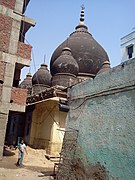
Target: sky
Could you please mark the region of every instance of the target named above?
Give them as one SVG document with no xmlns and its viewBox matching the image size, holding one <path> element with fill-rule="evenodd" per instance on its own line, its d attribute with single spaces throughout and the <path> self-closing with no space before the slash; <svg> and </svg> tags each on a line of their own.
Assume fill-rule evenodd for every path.
<svg viewBox="0 0 135 180">
<path fill-rule="evenodd" d="M 26 41 L 33 46 L 32 52 L 31 63 L 30 69 L 27 67 L 23 68 L 21 75 L 21 80 L 23 80 L 28 72 L 30 71 L 32 75 L 37 71 L 41 64 L 45 62 L 49 67 L 51 57 L 54 51 L 75 29 L 75 28 L 79 23 L 80 14 L 81 10 L 81 5 L 84 4 L 85 8 L 85 23 L 87 26 L 89 31 L 96 40 L 106 51 L 109 57 L 111 63 L 111 67 L 116 66 L 121 63 L 120 44 L 120 38 L 132 32 L 135 25 L 135 0 L 31 0 L 26 9 L 25 15 L 35 20 L 36 22 L 36 26 L 29 29 L 26 35 Z"/>
</svg>

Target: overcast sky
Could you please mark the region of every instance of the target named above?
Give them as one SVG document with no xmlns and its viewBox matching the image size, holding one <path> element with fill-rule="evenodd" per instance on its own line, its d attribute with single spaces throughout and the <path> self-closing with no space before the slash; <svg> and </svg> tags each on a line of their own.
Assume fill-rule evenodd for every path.
<svg viewBox="0 0 135 180">
<path fill-rule="evenodd" d="M 36 26 L 28 31 L 26 37 L 27 41 L 33 46 L 33 52 L 30 71 L 33 75 L 40 66 L 40 64 L 44 62 L 44 55 L 47 55 L 45 60 L 49 67 L 49 65 L 52 54 L 58 45 L 66 39 L 74 30 L 76 26 L 79 22 L 81 7 L 83 3 L 85 7 L 85 23 L 87 26 L 89 31 L 96 40 L 101 44 L 108 54 L 112 67 L 113 67 L 121 63 L 120 46 L 120 38 L 130 33 L 135 26 L 135 0 L 31 0 L 27 8 L 25 15 L 35 20 L 36 22 Z M 21 75 L 21 80 L 23 80 L 25 76 L 29 71 L 29 68 L 24 68 Z"/>
</svg>

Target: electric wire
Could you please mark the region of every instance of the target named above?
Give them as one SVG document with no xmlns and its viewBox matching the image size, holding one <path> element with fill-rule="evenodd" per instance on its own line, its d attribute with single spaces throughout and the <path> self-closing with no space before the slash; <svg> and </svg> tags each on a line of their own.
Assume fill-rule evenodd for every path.
<svg viewBox="0 0 135 180">
<path fill-rule="evenodd" d="M 115 94 L 121 92 L 128 91 L 134 89 L 135 89 L 135 81 L 129 81 L 128 83 L 132 83 L 133 82 L 133 84 L 131 85 L 126 86 L 126 85 L 123 87 L 112 88 L 107 90 L 105 90 L 101 92 L 91 95 L 82 96 L 82 97 L 77 96 L 76 98 L 72 99 L 70 99 L 70 102 L 77 100 L 81 100 L 82 98 L 83 102 L 78 105 L 78 106 L 74 108 L 70 108 L 70 110 L 75 110 L 82 106 L 87 100 L 92 99 L 103 96 L 107 96 L 111 94 Z M 125 82 L 123 85 L 126 84 Z"/>
<path fill-rule="evenodd" d="M 34 69 L 36 73 L 37 70 L 36 69 L 36 65 L 34 56 L 34 52 L 32 48 L 31 53 L 33 61 Z M 36 75 L 36 77 L 39 89 L 40 89 L 42 99 L 43 99 L 42 92 L 42 90 L 40 86 L 39 81 L 37 74 Z M 21 32 L 20 31 L 21 35 L 22 36 L 23 36 L 25 40 L 28 44 L 28 45 L 32 46 L 31 45 L 29 42 Z M 31 64 L 30 65 L 31 67 Z"/>
</svg>

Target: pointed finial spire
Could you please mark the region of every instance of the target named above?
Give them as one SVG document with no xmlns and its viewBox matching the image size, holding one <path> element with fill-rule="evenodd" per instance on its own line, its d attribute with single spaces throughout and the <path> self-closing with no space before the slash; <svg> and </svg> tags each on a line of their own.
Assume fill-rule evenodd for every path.
<svg viewBox="0 0 135 180">
<path fill-rule="evenodd" d="M 79 25 L 77 25 L 75 29 L 76 29 L 76 33 L 78 30 L 78 32 L 82 31 L 83 32 L 88 32 L 88 29 L 84 22 L 84 10 L 85 8 L 83 4 L 81 7 L 81 9 L 80 20 Z"/>
<path fill-rule="evenodd" d="M 84 24 L 84 8 L 85 10 L 84 4 L 82 4 L 81 9 L 80 20 L 80 24 Z"/>
<path fill-rule="evenodd" d="M 26 78 L 31 77 L 32 77 L 31 72 L 31 66 L 29 67 L 29 71 L 26 75 Z"/>
</svg>

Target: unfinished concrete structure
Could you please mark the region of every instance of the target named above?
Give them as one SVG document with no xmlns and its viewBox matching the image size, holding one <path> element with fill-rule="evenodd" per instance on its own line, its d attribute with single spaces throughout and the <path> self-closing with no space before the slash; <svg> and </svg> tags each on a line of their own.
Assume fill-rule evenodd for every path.
<svg viewBox="0 0 135 180">
<path fill-rule="evenodd" d="M 1 0 L 0 3 L 0 159 L 2 158 L 4 141 L 5 139 L 6 130 L 8 119 L 8 115 L 9 117 L 12 112 L 12 114 L 16 112 L 23 112 L 25 111 L 25 107 L 27 95 L 27 90 L 22 89 L 18 87 L 19 85 L 21 69 L 25 66 L 29 66 L 30 65 L 31 53 L 31 45 L 27 44 L 25 44 L 25 34 L 28 30 L 30 27 L 35 25 L 35 22 L 31 19 L 25 16 L 24 13 L 29 2 L 29 0 L 8 0 L 10 1 Z M 12 129 L 13 131 L 14 129 L 14 125 Z"/>
</svg>

